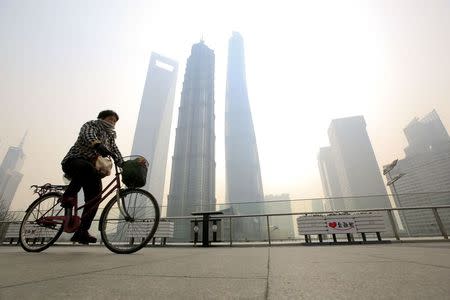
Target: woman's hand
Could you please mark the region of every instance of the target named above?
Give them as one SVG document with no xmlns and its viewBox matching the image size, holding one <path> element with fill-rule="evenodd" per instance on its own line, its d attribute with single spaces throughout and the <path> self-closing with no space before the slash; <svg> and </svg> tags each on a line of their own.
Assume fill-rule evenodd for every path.
<svg viewBox="0 0 450 300">
<path fill-rule="evenodd" d="M 114 157 L 114 154 L 109 150 L 102 144 L 100 143 L 98 143 L 94 145 L 94 149 L 102 156 L 105 157 L 109 156 Z"/>
</svg>

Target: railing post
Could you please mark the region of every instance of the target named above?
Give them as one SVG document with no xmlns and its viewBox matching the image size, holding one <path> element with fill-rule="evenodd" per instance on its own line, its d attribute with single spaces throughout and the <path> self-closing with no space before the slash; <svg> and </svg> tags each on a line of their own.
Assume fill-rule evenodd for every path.
<svg viewBox="0 0 450 300">
<path fill-rule="evenodd" d="M 232 247 L 232 219 L 230 216 L 229 221 L 230 227 L 229 231 L 230 230 L 229 234 L 230 240 L 230 247 Z"/>
<path fill-rule="evenodd" d="M 398 231 L 397 226 L 392 213 L 392 210 L 387 210 L 387 211 L 390 221 L 393 231 L 394 235 L 396 239 L 396 240 L 400 240 L 400 237 Z"/>
<path fill-rule="evenodd" d="M 444 226 L 437 210 L 437 208 L 432 208 L 435 218 L 442 235 L 445 238 L 443 239 L 448 239 L 448 236 L 446 230 Z"/>
<path fill-rule="evenodd" d="M 271 241 L 270 232 L 270 228 L 269 217 L 267 214 L 266 218 L 267 220 L 267 224 L 268 238 L 269 246 L 271 246 Z"/>
</svg>

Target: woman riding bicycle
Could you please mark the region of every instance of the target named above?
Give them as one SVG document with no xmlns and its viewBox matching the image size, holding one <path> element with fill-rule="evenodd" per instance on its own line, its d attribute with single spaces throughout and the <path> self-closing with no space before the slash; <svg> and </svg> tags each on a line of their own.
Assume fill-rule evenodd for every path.
<svg viewBox="0 0 450 300">
<path fill-rule="evenodd" d="M 99 155 L 105 157 L 110 156 L 114 159 L 115 163 L 120 166 L 123 162 L 122 156 L 115 142 L 116 134 L 114 128 L 116 123 L 119 119 L 118 114 L 111 110 L 106 110 L 99 113 L 97 120 L 90 121 L 84 124 L 81 128 L 78 139 L 61 162 L 63 171 L 71 181 L 63 195 L 62 200 L 62 206 L 66 208 L 70 208 L 74 206 L 77 200 L 77 194 L 83 187 L 84 196 L 86 203 L 81 218 L 81 223 L 78 230 L 74 234 L 71 241 L 83 244 L 94 243 L 98 240 L 90 235 L 88 231 L 97 212 L 99 203 L 97 199 L 101 196 L 102 186 L 102 177 L 104 177 L 96 168 L 95 163 Z"/>
</svg>

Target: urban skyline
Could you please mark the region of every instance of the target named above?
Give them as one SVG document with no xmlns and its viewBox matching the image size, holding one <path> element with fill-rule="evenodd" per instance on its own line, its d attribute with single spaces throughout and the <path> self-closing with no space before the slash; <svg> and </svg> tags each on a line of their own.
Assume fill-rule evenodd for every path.
<svg viewBox="0 0 450 300">
<path fill-rule="evenodd" d="M 184 299 L 196 298 L 319 299 L 335 298 L 354 299 L 446 299 L 450 293 L 450 240 L 450 0 L 394 0 L 248 1 L 168 0 L 106 1 L 0 0 L 0 156 L 0 262 L 2 266 L 0 298 L 10 299 L 36 297 L 50 299 L 65 296 L 83 298 L 143 298 Z M 116 111 L 116 118 L 105 119 L 113 124 L 115 143 L 123 156 L 144 155 L 150 163 L 143 191 L 120 183 L 122 167 L 117 164 L 110 175 L 101 179 L 105 192 L 88 233 L 78 222 L 85 199 L 81 196 L 71 219 L 60 202 L 67 181 L 60 164 L 87 121 L 95 121 L 101 111 Z M 154 210 L 148 200 L 144 207 L 145 189 L 154 195 L 160 208 Z"/>
<path fill-rule="evenodd" d="M 331 119 L 355 115 L 364 115 L 378 162 L 384 164 L 401 155 L 406 142 L 401 130 L 416 115 L 424 115 L 435 107 L 447 129 L 450 123 L 448 78 L 449 26 L 441 26 L 448 21 L 449 3 L 434 2 L 427 4 L 427 14 L 422 14 L 424 5 L 414 0 L 407 3 L 379 1 L 356 5 L 343 1 L 326 3 L 330 9 L 325 11 L 317 2 L 291 4 L 275 7 L 263 4 L 258 15 L 253 17 L 251 5 L 243 3 L 211 4 L 181 3 L 174 16 L 170 3 L 166 2 L 156 11 L 143 4 L 126 5 L 114 3 L 107 7 L 93 4 L 88 7 L 80 3 L 43 5 L 39 6 L 23 3 L 1 3 L 0 18 L 5 25 L 0 28 L 0 39 L 9 41 L 0 51 L 2 81 L 0 92 L 2 104 L 0 134 L 0 157 L 4 156 L 9 145 L 17 145 L 26 128 L 31 128 L 27 145 L 27 159 L 23 168 L 24 176 L 12 205 L 14 209 L 22 209 L 29 204 L 31 195 L 28 188 L 31 184 L 50 182 L 63 183 L 59 163 L 78 133 L 79 126 L 89 119 L 94 119 L 101 109 L 113 108 L 121 115 L 117 127 L 119 149 L 124 153 L 130 153 L 150 52 L 162 53 L 178 61 L 183 70 L 191 44 L 203 34 L 216 53 L 216 123 L 217 199 L 220 204 L 225 202 L 224 117 L 223 111 L 225 90 L 227 37 L 234 28 L 246 37 L 246 71 L 265 194 L 289 193 L 292 199 L 322 197 L 322 189 L 316 161 L 317 150 L 326 143 L 326 129 Z M 282 21 L 270 25 L 266 19 L 274 13 L 283 15 Z M 174 118 L 179 101 L 181 85 L 177 83 Z M 181 28 L 172 27 L 174 18 L 186 25 Z M 173 152 L 174 125 L 172 125 L 171 144 L 169 152 Z M 237 13 L 231 9 L 235 4 L 241 8 Z M 32 32 L 19 24 L 29 24 Z M 422 22 L 413 21 L 420 15 Z M 91 17 L 85 18 L 87 8 Z"/>
</svg>

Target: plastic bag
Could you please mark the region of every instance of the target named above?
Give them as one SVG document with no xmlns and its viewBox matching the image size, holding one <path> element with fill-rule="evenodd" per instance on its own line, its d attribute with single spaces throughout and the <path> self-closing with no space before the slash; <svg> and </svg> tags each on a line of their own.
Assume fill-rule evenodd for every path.
<svg viewBox="0 0 450 300">
<path fill-rule="evenodd" d="M 108 157 L 106 157 L 98 156 L 95 163 L 95 166 L 97 170 L 101 175 L 103 177 L 109 176 L 111 174 L 112 166 L 112 160 Z"/>
</svg>

